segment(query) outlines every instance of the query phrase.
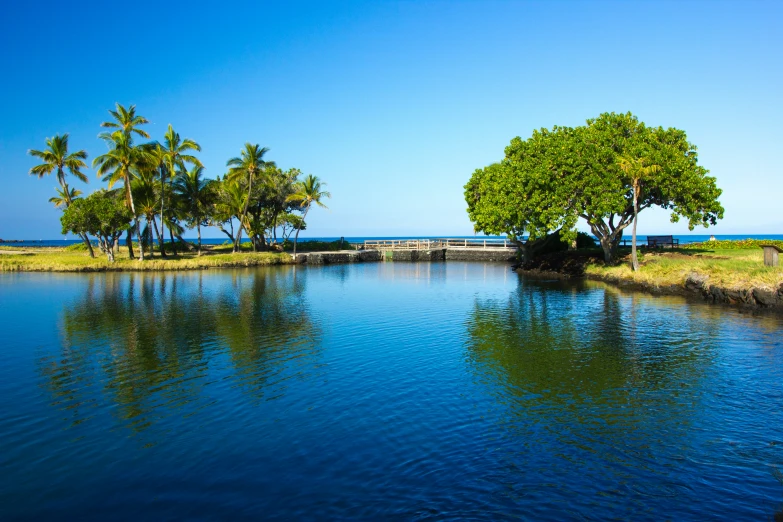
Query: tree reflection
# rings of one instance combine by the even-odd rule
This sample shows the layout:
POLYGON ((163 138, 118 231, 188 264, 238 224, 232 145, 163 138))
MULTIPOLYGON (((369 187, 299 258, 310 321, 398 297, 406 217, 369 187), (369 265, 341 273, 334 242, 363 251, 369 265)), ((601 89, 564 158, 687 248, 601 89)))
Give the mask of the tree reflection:
POLYGON ((158 419, 203 406, 211 401, 205 389, 214 379, 214 373, 226 373, 241 384, 240 388, 257 399, 280 395, 285 389, 280 383, 289 374, 296 374, 316 356, 318 329, 310 318, 304 294, 305 280, 285 270, 263 269, 213 273, 149 273, 105 274, 90 276, 83 294, 64 308, 62 314, 62 350, 59 356, 42 358, 39 365, 56 404, 69 412, 74 423, 82 422, 92 414, 97 400, 107 396, 116 407, 115 414, 134 430, 142 430, 158 419))
POLYGON ((598 291, 579 284, 523 280, 505 302, 476 299, 468 324, 468 354, 477 377, 489 385, 501 407, 505 409, 504 420, 511 426, 543 425, 564 440, 579 432, 579 437, 629 444, 634 432, 662 433, 670 427, 672 433, 686 429, 694 415, 695 397, 684 397, 705 374, 713 359, 713 326, 702 317, 684 313, 654 311, 654 303, 634 302, 615 293, 598 291))

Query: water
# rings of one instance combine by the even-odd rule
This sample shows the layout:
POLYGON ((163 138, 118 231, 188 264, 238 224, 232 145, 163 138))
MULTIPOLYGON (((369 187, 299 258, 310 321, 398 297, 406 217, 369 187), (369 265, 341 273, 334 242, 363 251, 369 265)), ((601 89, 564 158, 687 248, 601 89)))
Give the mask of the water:
POLYGON ((149 274, 0 274, 0 312, 3 340, 0 350, 0 520, 56 518, 65 520, 272 519, 625 519, 640 520, 767 519, 783 509, 783 485, 774 474, 783 468, 783 346, 780 317, 622 291, 599 283, 527 280, 500 265, 451 263, 388 263, 149 274))
MULTIPOLYGON (((506 239, 502 236, 484 236, 480 235, 460 236, 442 236, 378 236, 344 237, 344 241, 355 244, 362 243, 366 240, 390 240, 443 238, 468 239, 485 238, 506 239)), ((81 239, 43 239, 39 240, 0 241, 0 245, 26 247, 63 247, 78 243, 83 243, 81 239)), ((783 240, 783 234, 736 234, 734 235, 715 235, 716 240, 739 240, 744 239, 773 240, 783 240)), ((673 237, 679 239, 679 245, 709 241, 711 234, 689 234, 687 235, 674 235, 673 237)), ((230 244, 225 236, 216 238, 203 238, 202 243, 206 245, 217 245, 230 244)), ((340 240, 340 237, 300 237, 298 242, 317 241, 326 241, 330 242, 340 240)), ((646 244, 647 235, 638 235, 637 240, 639 244, 646 244)), ((197 238, 184 238, 188 241, 196 243, 197 238)), ((631 239, 630 233, 623 236, 626 241, 631 239)), ((123 237, 120 242, 123 247, 126 243, 123 237)), ((243 238, 242 243, 249 243, 249 239, 243 238)), ((157 245, 157 239, 153 242, 157 245)))

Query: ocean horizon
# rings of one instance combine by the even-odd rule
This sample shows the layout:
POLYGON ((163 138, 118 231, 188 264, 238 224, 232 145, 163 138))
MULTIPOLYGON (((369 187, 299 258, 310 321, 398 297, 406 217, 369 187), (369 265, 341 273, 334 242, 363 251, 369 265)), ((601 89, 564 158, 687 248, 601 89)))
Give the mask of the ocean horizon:
MULTIPOLYGON (((744 239, 767 240, 783 240, 783 234, 684 234, 678 235, 674 233, 673 238, 679 239, 680 245, 708 241, 713 235, 716 240, 740 240, 744 239)), ((506 239, 502 236, 466 235, 435 235, 419 236, 411 235, 409 236, 346 236, 341 238, 345 241, 351 243, 362 243, 367 240, 433 239, 438 238, 469 239, 506 239)), ((9 244, 19 246, 62 247, 83 242, 79 239, 0 239, 0 245, 9 244)), ((328 242, 340 240, 340 236, 325 236, 323 237, 300 237, 298 242, 323 241, 328 242)), ((214 238, 202 238, 202 245, 216 245, 229 244, 229 239, 216 237, 214 238)), ((639 234, 636 239, 641 243, 646 243, 647 235, 639 234)), ((197 242, 197 238, 185 237, 187 241, 197 242)), ((249 243, 248 238, 243 238, 241 243, 249 243)), ((630 235, 623 236, 623 239, 630 239, 630 235)), ((124 237, 119 243, 124 244, 124 237)))

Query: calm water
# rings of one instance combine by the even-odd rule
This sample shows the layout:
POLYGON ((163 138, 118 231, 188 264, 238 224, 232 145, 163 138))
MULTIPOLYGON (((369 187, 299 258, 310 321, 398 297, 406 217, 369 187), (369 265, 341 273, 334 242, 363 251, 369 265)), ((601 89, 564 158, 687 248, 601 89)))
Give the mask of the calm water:
POLYGON ((161 274, 68 275, 0 274, 0 519, 321 519, 631 519, 635 520, 768 519, 783 508, 783 485, 774 474, 783 468, 783 341, 778 317, 620 291, 600 284, 524 280, 501 265, 449 263, 398 263, 161 274))

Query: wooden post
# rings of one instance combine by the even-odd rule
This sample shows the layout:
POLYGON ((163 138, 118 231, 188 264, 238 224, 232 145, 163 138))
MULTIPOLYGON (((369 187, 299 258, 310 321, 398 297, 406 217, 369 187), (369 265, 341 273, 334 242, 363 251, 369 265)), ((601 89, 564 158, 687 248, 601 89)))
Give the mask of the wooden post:
POLYGON ((779 253, 783 252, 780 248, 775 245, 769 244, 764 244, 760 245, 763 250, 764 254, 764 262, 765 266, 775 267, 779 266, 779 253))

